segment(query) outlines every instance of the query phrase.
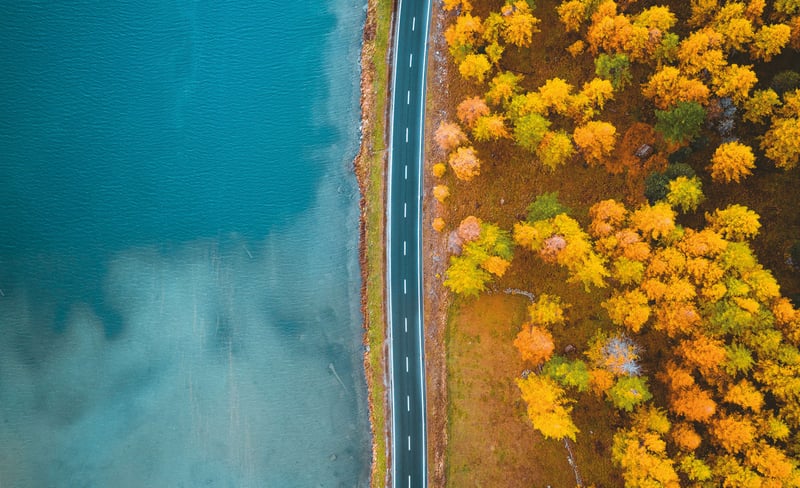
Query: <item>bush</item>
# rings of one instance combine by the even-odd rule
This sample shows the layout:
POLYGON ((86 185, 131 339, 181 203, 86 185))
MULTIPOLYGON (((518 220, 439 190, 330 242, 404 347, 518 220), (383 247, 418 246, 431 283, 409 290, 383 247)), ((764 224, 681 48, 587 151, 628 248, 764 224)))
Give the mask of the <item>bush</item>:
POLYGON ((534 201, 526 208, 528 222, 534 222, 549 219, 563 213, 569 213, 569 209, 563 205, 558 201, 558 192, 551 192, 542 194, 536 197, 534 201))
POLYGON ((773 90, 780 96, 787 92, 800 88, 800 73, 790 70, 786 70, 778 73, 774 76, 770 85, 773 90))
POLYGON ((645 189, 644 194, 651 205, 666 198, 668 191, 668 187, 670 180, 664 173, 658 172, 652 172, 645 178, 645 189))
POLYGON ((792 263, 795 268, 800 268, 800 241, 796 241, 790 248, 789 252, 792 263))
POLYGON ((685 163, 675 163, 668 166, 664 173, 670 181, 681 176, 683 176, 689 179, 694 177, 696 174, 695 170, 689 165, 685 163))
POLYGON ((668 163, 683 163, 690 157, 693 152, 692 148, 688 146, 684 146, 673 152, 668 156, 668 163))

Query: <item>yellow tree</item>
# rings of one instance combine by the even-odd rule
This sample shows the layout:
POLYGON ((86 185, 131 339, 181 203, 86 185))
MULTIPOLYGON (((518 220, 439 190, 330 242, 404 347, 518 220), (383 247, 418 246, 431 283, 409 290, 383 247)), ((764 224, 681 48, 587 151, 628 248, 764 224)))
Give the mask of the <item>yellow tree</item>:
POLYGON ((712 80, 716 95, 720 97, 730 97, 737 103, 741 103, 748 99, 750 90, 754 87, 758 80, 751 66, 742 66, 733 64, 722 68, 713 75, 712 80))
POLYGON ((670 407, 672 411, 688 420, 693 421, 706 422, 715 414, 717 407, 709 392, 695 385, 692 385, 673 392, 670 398, 670 407))
POLYGON ((727 183, 733 181, 738 183, 742 179, 752 174, 752 170, 755 166, 755 157, 750 147, 736 141, 721 144, 715 151, 712 157, 709 169, 713 180, 727 183))
POLYGON ((433 194, 434 198, 441 203, 444 203, 445 199, 449 197, 450 193, 449 188, 445 185, 437 185, 433 187, 433 194))
POLYGON ((764 397, 757 387, 747 380, 743 380, 730 386, 724 396, 724 401, 751 410, 756 413, 760 412, 764 404, 764 397))
POLYGON ((551 170, 555 170, 558 167, 564 164, 574 155, 575 151, 573 143, 569 135, 562 131, 547 131, 535 151, 539 160, 543 165, 551 170))
POLYGON ((680 42, 677 53, 680 68, 682 72, 693 77, 705 69, 714 74, 726 64, 725 56, 721 49, 723 42, 723 38, 721 34, 709 28, 705 28, 692 33, 680 42))
POLYGON ((545 105, 549 111, 563 115, 566 114, 569 108, 569 102, 573 88, 571 85, 561 78, 553 78, 548 80, 539 88, 538 92, 545 105))
POLYGON ((468 80, 473 79, 479 83, 483 83, 486 74, 491 68, 491 64, 488 58, 485 54, 468 54, 459 65, 459 71, 463 78, 468 80))
POLYGON ((497 44, 500 39, 501 33, 505 22, 502 16, 499 12, 493 11, 487 17, 483 23, 484 30, 483 33, 483 39, 490 44, 497 44))
POLYGON ((551 358, 554 350, 554 345, 552 336, 548 330, 544 328, 527 324, 523 324, 521 330, 516 337, 513 343, 520 353, 523 360, 532 363, 533 366, 537 366, 545 362, 551 358))
POLYGON ((449 51, 457 63, 463 61, 468 54, 473 54, 476 48, 481 45, 482 41, 483 27, 481 18, 468 12, 463 12, 457 18, 455 23, 451 25, 445 30, 444 35, 446 41, 449 47, 449 51))
POLYGON ((468 12, 472 10, 472 6, 469 0, 443 0, 443 9, 446 11, 451 11, 460 8, 462 12, 468 12))
POLYGON ((505 116, 497 114, 490 114, 478 118, 472 130, 473 135, 477 141, 485 141, 511 137, 505 123, 505 116))
POLYGON ((600 78, 593 78, 591 81, 584 84, 580 93, 586 97, 593 106, 600 110, 602 110, 606 102, 614 99, 614 89, 611 81, 600 78))
POLYGON ((500 9, 505 20, 505 26, 502 32, 504 39, 510 44, 520 47, 528 47, 532 41, 533 34, 539 32, 538 25, 540 20, 533 16, 527 1, 519 0, 505 5, 500 9))
POLYGON ((705 25, 709 23, 714 15, 719 9, 718 0, 693 0, 691 3, 691 15, 687 23, 693 27, 697 27, 705 25))
POLYGON ((754 34, 753 25, 751 19, 746 17, 745 4, 738 2, 732 2, 726 4, 720 8, 714 17, 712 24, 713 29, 723 36, 723 46, 727 49, 732 49, 740 51, 749 44, 752 39, 754 34))
POLYGON ((531 323, 538 326, 549 327, 557 325, 561 325, 565 323, 564 309, 558 296, 542 294, 535 303, 529 306, 528 312, 531 323))
POLYGON ((510 265, 510 262, 503 258, 498 256, 490 256, 485 260, 481 263, 481 267, 487 271, 498 277, 502 277, 505 273, 510 265))
POLYGON ((476 176, 480 174, 480 162, 473 147, 459 147, 456 151, 452 153, 449 159, 449 164, 457 178, 466 181, 470 181, 476 176))
POLYGON ((776 55, 788 44, 791 34, 791 29, 788 25, 782 24, 774 24, 772 25, 764 25, 757 31, 750 47, 750 54, 755 58, 768 62, 776 55))
POLYGON ((653 101, 657 108, 665 110, 675 105, 679 102, 695 102, 703 104, 708 100, 709 90, 701 81, 686 76, 677 68, 670 66, 666 66, 653 74, 648 81, 642 87, 642 94, 653 101))
POLYGON ((685 451, 693 451, 697 449, 702 442, 702 438, 692 426, 688 423, 679 423, 672 429, 671 434, 672 439, 678 447, 685 451))
POLYGON ((527 414, 533 425, 545 438, 558 439, 568 438, 574 440, 578 430, 570 417, 571 407, 562 387, 548 377, 529 374, 527 378, 515 380, 527 405, 527 414))
POLYGON ((667 201, 673 208, 677 208, 685 213, 695 211, 705 198, 703 194, 700 179, 696 177, 688 178, 685 176, 680 176, 675 179, 670 181, 668 185, 667 201))
POLYGON ((487 102, 496 105, 504 105, 510 102, 511 98, 519 92, 519 83, 523 80, 522 76, 509 71, 505 71, 496 75, 489 83, 489 89, 486 94, 486 98, 487 102))
POLYGON ((774 118, 770 128, 763 136, 760 146, 765 152, 766 157, 775 162, 776 166, 787 170, 796 167, 800 158, 800 117, 790 117, 788 118, 774 118))
POLYGON ((474 127, 474 125, 479 118, 490 113, 490 109, 482 97, 475 96, 464 100, 456 107, 456 114, 459 120, 468 127, 474 127))
POLYGON ((616 128, 611 124, 607 122, 595 121, 591 121, 586 124, 575 128, 573 135, 573 139, 575 143, 581 151, 587 162, 593 165, 601 163, 610 156, 614 148, 616 141, 616 128))
POLYGON ((693 338, 680 341, 677 351, 685 359, 687 363, 695 368, 705 377, 711 377, 720 370, 727 358, 727 352, 721 339, 714 339, 702 334, 697 333, 693 338))
POLYGON ((588 20, 588 12, 587 2, 580 0, 567 0, 558 5, 557 12, 561 21, 564 25, 567 32, 577 32, 584 21, 588 20))
POLYGON ((746 6, 744 14, 746 18, 754 24, 759 25, 763 23, 761 18, 766 4, 766 0, 750 0, 746 6))
POLYGON ((656 29, 661 32, 665 32, 671 29, 675 24, 677 20, 675 15, 670 11, 669 7, 663 6, 654 6, 645 9, 635 17, 634 24, 645 27, 649 30, 656 29))
POLYGON ((756 429, 752 422, 748 419, 740 415, 723 415, 710 421, 710 431, 713 442, 719 445, 729 452, 734 453, 738 453, 754 441, 756 434, 756 429))
POLYGON ((733 204, 723 209, 716 209, 713 214, 706 214, 706 219, 708 223, 708 228, 729 240, 738 241, 742 241, 756 236, 760 228, 759 215, 746 207, 737 204, 733 204))
POLYGON ((625 486, 633 488, 680 488, 680 483, 673 462, 668 455, 663 435, 668 432, 670 425, 663 413, 656 410, 644 408, 637 411, 634 415, 634 428, 621 430, 614 434, 611 455, 614 462, 622 467, 625 486), (662 417, 655 422, 640 419, 645 416, 662 417))
POLYGON ((638 289, 634 289, 623 293, 614 293, 611 298, 601 303, 601 305, 607 312, 613 323, 625 327, 633 333, 638 333, 649 318, 651 312, 647 296, 638 289))
POLYGON ((756 123, 761 123, 764 119, 772 116, 775 108, 780 105, 780 100, 776 92, 771 89, 759 90, 754 91, 751 97, 743 102, 743 108, 745 111, 743 118, 744 120, 756 123))
POLYGON ((673 302, 663 301, 658 306, 656 310, 656 319, 654 322, 654 328, 658 330, 663 330, 672 338, 691 333, 697 326, 701 324, 701 317, 694 305, 690 302, 673 302))
POLYGON ((450 151, 460 146, 468 141, 466 135, 457 124, 450 122, 442 121, 439 126, 434 135, 434 139, 440 148, 446 151, 450 151))
POLYGON ((450 263, 444 285, 451 289, 455 293, 470 296, 476 295, 484 290, 486 282, 491 279, 490 274, 478 265, 474 260, 464 256, 451 256, 450 263))
POLYGON ((638 230, 645 237, 656 240, 668 235, 675 229, 675 218, 676 214, 669 204, 664 202, 659 202, 654 205, 644 205, 633 212, 630 217, 631 223, 634 229, 638 230))

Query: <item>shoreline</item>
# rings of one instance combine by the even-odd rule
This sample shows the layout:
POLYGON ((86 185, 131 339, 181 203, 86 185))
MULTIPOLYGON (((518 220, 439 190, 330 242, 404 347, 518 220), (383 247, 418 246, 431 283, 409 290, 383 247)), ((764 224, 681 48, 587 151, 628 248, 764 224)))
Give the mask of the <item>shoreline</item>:
POLYGON ((365 348, 362 360, 367 388, 372 450, 369 485, 373 487, 389 486, 390 482, 389 458, 390 426, 386 420, 390 407, 386 391, 388 383, 386 362, 388 355, 386 339, 385 304, 385 220, 386 123, 388 119, 389 96, 388 71, 379 69, 378 60, 382 58, 387 62, 392 53, 387 49, 392 38, 393 6, 391 0, 369 0, 363 29, 360 59, 360 106, 361 110, 359 150, 352 163, 360 191, 359 211, 359 258, 361 277, 361 310, 364 330, 363 341, 365 348))

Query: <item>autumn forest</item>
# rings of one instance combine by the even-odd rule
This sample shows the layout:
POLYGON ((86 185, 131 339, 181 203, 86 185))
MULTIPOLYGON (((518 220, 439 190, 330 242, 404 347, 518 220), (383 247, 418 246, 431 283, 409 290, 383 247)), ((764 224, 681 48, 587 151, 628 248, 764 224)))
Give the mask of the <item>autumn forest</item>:
POLYGON ((451 84, 433 130, 435 156, 429 166, 434 205, 429 222, 450 255, 440 283, 453 294, 452 311, 511 288, 529 290, 531 299, 509 342, 523 365, 513 382, 519 409, 532 429, 529 441, 555 450, 586 441, 581 434, 594 423, 612 426, 608 437, 597 440, 594 455, 578 456, 579 485, 780 487, 800 486, 800 224, 797 219, 800 143, 800 0, 611 1, 607 0, 524 1, 444 0, 442 5, 451 84), (606 408, 576 409, 600 401, 606 408))

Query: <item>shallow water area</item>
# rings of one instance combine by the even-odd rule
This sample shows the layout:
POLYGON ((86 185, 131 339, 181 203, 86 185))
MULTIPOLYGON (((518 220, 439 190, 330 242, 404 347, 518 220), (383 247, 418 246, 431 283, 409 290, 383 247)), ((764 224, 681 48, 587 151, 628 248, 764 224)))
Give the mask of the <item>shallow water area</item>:
POLYGON ((31 487, 181 486, 242 487, 365 486, 370 458, 359 310, 358 193, 350 165, 358 144, 358 54, 364 6, 350 0, 319 0, 295 9, 268 2, 14 2, 0 5, 0 69, 0 182, 0 486, 31 487))

